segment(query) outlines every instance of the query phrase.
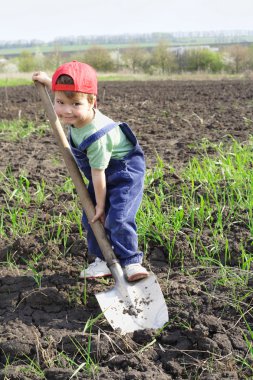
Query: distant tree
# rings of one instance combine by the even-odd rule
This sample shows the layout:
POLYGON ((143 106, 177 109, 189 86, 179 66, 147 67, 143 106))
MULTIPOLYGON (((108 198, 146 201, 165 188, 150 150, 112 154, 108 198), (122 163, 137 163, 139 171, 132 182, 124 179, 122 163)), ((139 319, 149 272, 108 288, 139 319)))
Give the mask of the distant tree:
POLYGON ((22 51, 24 52, 21 52, 18 58, 18 67, 20 72, 30 72, 36 69, 36 62, 34 57, 33 54, 27 51, 22 51))
POLYGON ((13 73, 17 73, 19 71, 17 63, 15 63, 15 60, 7 60, 6 64, 2 66, 0 66, 0 72, 13 73))
POLYGON ((89 48, 82 54, 77 57, 79 61, 80 60, 92 66, 97 70, 106 72, 111 71, 114 69, 114 63, 109 50, 103 47, 94 45, 89 48))
POLYGON ((181 73, 188 70, 188 64, 187 53, 183 47, 179 47, 181 48, 176 49, 174 55, 175 53, 175 58, 178 69, 178 72, 182 72, 181 73))
POLYGON ((186 62, 187 60, 186 69, 187 69, 191 71, 199 71, 197 70, 205 71, 218 72, 222 70, 223 66, 223 62, 222 55, 218 52, 213 51, 205 48, 206 49, 192 49, 186 52, 186 62))
POLYGON ((142 71, 147 74, 151 75, 154 74, 155 70, 155 67, 152 56, 152 53, 147 50, 148 49, 143 49, 143 56, 141 64, 142 71))
POLYGON ((171 52, 169 48, 169 44, 167 41, 163 41, 161 40, 154 49, 153 54, 153 59, 154 65, 158 67, 162 74, 168 73, 174 71, 176 68, 176 64, 175 55, 171 52))
POLYGON ((131 47, 127 48, 122 51, 122 59, 126 66, 131 69, 133 73, 135 73, 139 70, 142 70, 146 57, 147 57, 144 49, 138 46, 132 45, 131 47))
POLYGON ((249 49, 249 69, 252 70, 253 70, 253 44, 251 45, 250 45, 248 49, 249 49))
POLYGON ((7 59, 5 59, 5 58, 0 56, 0 72, 4 72, 5 67, 7 63, 7 59))
POLYGON ((45 65, 46 59, 44 55, 41 51, 37 50, 34 56, 34 63, 36 67, 36 70, 44 70, 46 69, 45 65))
POLYGON ((229 60, 228 58, 227 66, 230 70, 231 71, 237 73, 244 71, 250 68, 252 68, 252 48, 240 45, 234 45, 224 50, 228 55, 231 59, 229 60))
POLYGON ((45 59, 44 64, 46 70, 54 70, 58 67, 63 63, 64 59, 63 55, 61 51, 61 47, 55 43, 52 53, 46 55, 45 59))

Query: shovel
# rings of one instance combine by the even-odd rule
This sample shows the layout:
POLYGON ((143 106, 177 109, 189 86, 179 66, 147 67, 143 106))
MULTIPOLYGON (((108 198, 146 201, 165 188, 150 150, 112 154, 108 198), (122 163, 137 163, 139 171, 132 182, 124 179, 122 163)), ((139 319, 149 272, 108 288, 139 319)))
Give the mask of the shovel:
MULTIPOLYGON (((168 312, 164 298, 158 282, 153 272, 146 278, 133 283, 127 282, 124 276, 123 270, 114 253, 107 237, 103 226, 100 221, 95 221, 91 226, 100 248, 115 281, 114 287, 103 292, 95 294, 98 302, 105 317, 113 329, 119 329, 122 334, 144 329, 155 329, 162 328, 165 323, 168 322, 168 312)), ((94 206, 91 200, 78 167, 72 155, 69 144, 59 120, 55 112, 49 95, 44 85, 36 81, 35 84, 41 97, 46 112, 69 173, 73 181, 75 186, 88 221, 92 220, 95 214, 94 206)))

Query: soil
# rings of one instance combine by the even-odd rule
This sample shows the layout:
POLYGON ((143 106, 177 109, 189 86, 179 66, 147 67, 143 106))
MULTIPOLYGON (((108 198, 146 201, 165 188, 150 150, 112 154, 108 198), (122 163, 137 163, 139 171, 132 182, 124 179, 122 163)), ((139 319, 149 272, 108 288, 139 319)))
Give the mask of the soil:
MULTIPOLYGON (((47 380, 68 380, 73 373, 67 356, 80 364, 85 361, 85 349, 90 352, 90 359, 99 364, 99 371, 81 371, 76 378, 83 379, 88 378, 109 380, 194 379, 211 380, 220 379, 253 379, 252 361, 245 337, 250 340, 242 314, 252 307, 252 291, 244 299, 245 308, 240 314, 233 302, 230 289, 217 281, 217 268, 198 267, 191 256, 191 251, 185 240, 179 237, 174 250, 183 251, 188 259, 183 272, 179 267, 168 265, 165 247, 154 245, 149 249, 145 264, 155 273, 164 295, 171 322, 160 332, 148 329, 122 335, 112 329, 105 319, 99 319, 92 325, 92 331, 83 332, 86 322, 99 315, 100 309, 94 294, 107 288, 108 284, 100 280, 87 282, 87 303, 83 300, 84 285, 77 277, 87 257, 86 240, 80 238, 77 228, 73 226, 67 240, 67 253, 63 255, 63 245, 46 241, 39 231, 16 238, 2 238, 0 242, 0 347, 0 379, 43 379, 25 363, 37 361, 47 380), (43 275, 40 288, 23 260, 44 252, 44 260, 37 269, 43 275), (12 268, 5 265, 9 253, 15 256, 16 266, 12 268)), ((148 167, 155 165, 158 154, 166 164, 175 168, 175 175, 168 175, 168 180, 175 184, 180 176, 180 171, 198 152, 198 144, 205 139, 215 143, 230 143, 232 137, 241 142, 247 141, 252 133, 253 81, 227 81, 222 81, 101 82, 99 89, 99 107, 103 112, 116 120, 126 121, 135 132, 145 152, 148 167)), ((62 161, 52 133, 48 131, 43 136, 33 135, 17 142, 0 141, 1 152, 0 171, 12 170, 17 177, 25 168, 31 184, 44 178, 49 187, 62 184, 68 174, 62 161), (52 157, 60 159, 57 166, 52 157)), ((20 118, 40 124, 47 120, 38 95, 34 86, 22 86, 15 88, 0 89, 1 119, 11 120, 20 118)), ((37 212, 41 220, 47 220, 53 213, 64 213, 65 207, 71 207, 72 199, 62 193, 62 204, 54 204, 54 194, 51 193, 40 209, 29 208, 29 213, 37 212)), ((245 226, 239 225, 234 233, 234 257, 239 257, 239 236, 246 236, 245 226)), ((247 324, 253 329, 252 313, 247 313, 247 324)), ((0 198, 4 204, 4 195, 0 188, 0 198)), ((252 277, 248 285, 253 285, 252 277)))

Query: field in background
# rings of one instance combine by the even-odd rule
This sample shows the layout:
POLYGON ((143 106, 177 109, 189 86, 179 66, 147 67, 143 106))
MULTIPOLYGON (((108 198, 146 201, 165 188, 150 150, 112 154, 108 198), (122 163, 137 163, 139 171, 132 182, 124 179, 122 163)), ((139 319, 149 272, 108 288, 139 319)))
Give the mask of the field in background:
POLYGON ((230 31, 211 32, 169 33, 155 33, 134 35, 122 34, 124 35, 106 36, 95 36, 91 37, 87 36, 72 37, 59 38, 47 43, 40 41, 26 41, 27 43, 16 41, 6 43, 7 47, 0 43, 0 56, 12 56, 19 55, 22 51, 26 50, 33 54, 39 51, 43 53, 50 53, 59 50, 63 53, 80 52, 87 50, 91 45, 98 45, 110 50, 118 50, 126 49, 134 45, 144 48, 153 48, 161 40, 166 41, 171 47, 188 46, 204 46, 209 45, 213 46, 237 44, 251 44, 253 41, 253 31, 230 31))
MULTIPOLYGON (((253 79, 253 73, 244 73, 236 74, 220 73, 214 74, 203 72, 162 75, 135 74, 129 72, 127 73, 98 73, 98 78, 99 82, 102 81, 157 81, 161 80, 186 81, 194 80, 198 81, 209 80, 243 80, 253 79)), ((24 85, 32 85, 32 72, 30 73, 0 73, 0 87, 4 87, 24 85)), ((48 72, 49 75, 53 73, 48 72)))

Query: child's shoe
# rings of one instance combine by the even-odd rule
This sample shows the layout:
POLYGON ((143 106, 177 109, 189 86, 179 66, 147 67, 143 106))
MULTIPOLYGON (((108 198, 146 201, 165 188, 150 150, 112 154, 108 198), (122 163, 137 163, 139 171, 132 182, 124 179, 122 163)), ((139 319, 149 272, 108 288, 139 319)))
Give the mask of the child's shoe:
POLYGON ((82 279, 86 278, 87 279, 92 279, 104 277, 112 276, 111 272, 107 265, 105 261, 101 260, 100 258, 96 258, 94 262, 90 264, 87 268, 81 271, 79 278, 82 279))
POLYGON ((149 274, 147 270, 139 263, 135 263, 127 265, 123 268, 123 271, 127 280, 130 282, 136 281, 144 278, 148 277, 149 274))

